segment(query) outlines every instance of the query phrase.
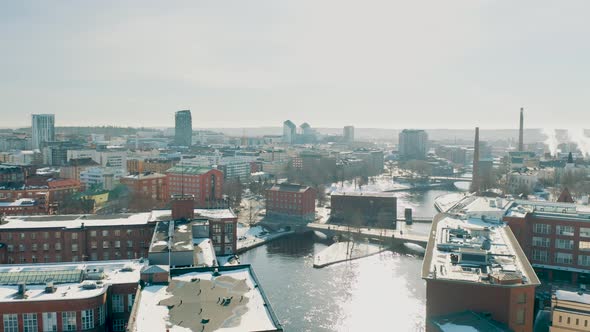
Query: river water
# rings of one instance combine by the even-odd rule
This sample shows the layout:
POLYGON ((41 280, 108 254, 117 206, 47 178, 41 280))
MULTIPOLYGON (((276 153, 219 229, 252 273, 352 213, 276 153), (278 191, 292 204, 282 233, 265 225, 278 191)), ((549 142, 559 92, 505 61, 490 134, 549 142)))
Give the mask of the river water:
MULTIPOLYGON (((241 255, 241 262, 252 265, 261 282, 274 310, 286 331, 362 331, 423 331, 425 315, 425 284, 421 277, 422 258, 409 253, 388 251, 370 257, 317 269, 312 268, 314 255, 325 248, 330 244, 316 238, 312 233, 295 235, 275 241, 247 252, 241 255)), ((434 198, 450 192, 442 190, 408 193, 404 192, 395 193, 398 198, 398 210, 403 212, 403 207, 412 207, 416 216, 431 216, 435 214, 434 198)), ((428 233, 431 224, 415 224, 411 226, 413 231, 428 233)))

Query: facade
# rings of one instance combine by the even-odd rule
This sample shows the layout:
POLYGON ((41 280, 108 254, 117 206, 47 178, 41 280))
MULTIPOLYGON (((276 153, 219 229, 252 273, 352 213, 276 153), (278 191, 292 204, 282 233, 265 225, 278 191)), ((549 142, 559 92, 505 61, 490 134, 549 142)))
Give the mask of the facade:
POLYGON ((175 113, 175 145, 180 146, 184 146, 188 147, 192 145, 192 118, 190 110, 183 110, 175 113))
POLYGON ((344 142, 349 143, 350 143, 354 142, 354 126, 345 126, 343 129, 343 136, 344 142))
POLYGON ((315 220, 315 207, 316 193, 314 189, 310 187, 293 184, 277 184, 266 190, 266 217, 290 217, 307 220, 315 220))
POLYGON ((330 223, 343 224, 350 224, 360 226, 378 226, 382 228, 395 228, 397 217, 397 198, 391 193, 360 193, 351 192, 347 193, 331 193, 331 206, 330 223))
POLYGON ((551 307, 551 325, 549 329, 550 332, 575 332, 590 331, 590 294, 586 293, 582 291, 578 292, 574 292, 562 290, 557 290, 552 298, 551 307))
POLYGON ((15 215, 34 215, 45 214, 47 211, 44 205, 39 204, 36 200, 24 198, 11 202, 0 202, 0 216, 15 215))
POLYGON ((0 226, 0 258, 0 264, 58 263, 63 262, 91 261, 121 259, 130 259, 147 257, 148 250, 155 222, 150 213, 141 213, 137 214, 125 214, 101 216, 97 215, 69 215, 47 216, 32 216, 28 217, 16 216, 5 217, 0 226))
POLYGON ((78 159, 69 159, 68 163, 60 168, 60 177, 68 179, 80 180, 80 173, 87 170, 89 168, 99 166, 99 164, 91 158, 80 158, 78 159))
POLYGON ((363 160, 366 166, 366 172, 368 176, 375 176, 383 173, 384 169, 384 155, 383 151, 377 150, 360 149, 356 151, 352 154, 353 159, 354 158, 363 160))
POLYGON ((513 231, 529 260, 541 278, 550 280, 564 280, 576 284, 585 284, 590 283, 590 209, 586 206, 569 203, 539 202, 531 201, 516 201, 504 218, 513 231))
POLYGON ((104 190, 112 190, 117 182, 126 174, 123 170, 119 168, 103 167, 92 167, 80 172, 80 181, 86 190, 94 186, 104 190))
POLYGON ((223 174, 220 170, 201 167, 178 165, 166 171, 168 183, 168 196, 185 194, 194 195, 195 199, 195 203, 197 207, 211 207, 216 206, 222 200, 223 174))
POLYGON ((143 174, 138 174, 121 177, 119 181, 128 188, 131 192, 160 201, 167 201, 170 199, 167 195, 168 191, 167 184, 167 179, 166 175, 157 173, 141 173, 143 174))
POLYGON ((428 137, 427 133, 423 130, 416 130, 404 129, 399 135, 399 152, 400 158, 407 160, 416 159, 420 160, 426 158, 428 146, 428 137))
POLYGON ((54 126, 55 118, 54 114, 32 114, 32 146, 33 150, 39 150, 43 147, 43 143, 55 141, 55 130, 54 126))
MULTIPOLYGON (((473 196, 467 196, 448 212, 439 214, 433 220, 423 263, 422 278, 426 280, 426 315, 427 322, 436 317, 464 311, 489 314, 490 319, 506 325, 511 330, 517 332, 533 332, 535 300, 535 289, 540 283, 511 229, 502 222, 502 218, 511 203, 504 200, 473 196)), ((427 325, 427 331, 437 331, 431 326, 427 325)))
POLYGON ((295 143, 296 135, 297 135, 296 131, 297 127, 296 126, 292 121, 288 120, 283 123, 283 143, 287 144, 291 144, 295 143))
POLYGON ((16 265, 8 265, 0 266, 0 310, 2 322, 0 328, 1 332, 26 331, 89 331, 93 332, 124 331, 130 316, 138 288, 140 272, 145 263, 135 260, 94 263, 48 264, 16 265))

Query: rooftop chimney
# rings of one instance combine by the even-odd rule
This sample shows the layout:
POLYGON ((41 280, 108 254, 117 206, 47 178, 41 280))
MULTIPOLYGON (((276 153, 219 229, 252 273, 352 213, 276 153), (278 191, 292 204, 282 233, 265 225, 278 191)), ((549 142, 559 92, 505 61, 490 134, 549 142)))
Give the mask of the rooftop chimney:
POLYGON ((476 127, 475 130, 474 154, 473 159, 473 164, 472 181, 470 191, 479 194, 479 157, 480 151, 479 153, 480 148, 479 139, 479 127, 476 127))
POLYGON ((523 134, 524 126, 524 116, 523 114, 524 110, 521 106, 520 113, 520 118, 519 137, 519 141, 518 150, 520 151, 524 151, 524 140, 523 142, 524 136, 524 132, 523 134))

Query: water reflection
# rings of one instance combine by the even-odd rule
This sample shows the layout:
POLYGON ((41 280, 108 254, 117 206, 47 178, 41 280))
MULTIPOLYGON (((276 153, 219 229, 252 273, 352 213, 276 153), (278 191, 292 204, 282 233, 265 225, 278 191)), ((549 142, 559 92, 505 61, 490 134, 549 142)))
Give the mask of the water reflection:
POLYGON ((421 259, 410 255, 388 252, 366 258, 315 270, 312 266, 314 253, 323 250, 327 245, 315 242, 313 234, 304 234, 275 241, 268 245, 257 248, 242 255, 241 262, 252 264, 277 314, 287 331, 414 331, 423 328, 425 308, 425 291, 424 282, 420 279, 421 259))

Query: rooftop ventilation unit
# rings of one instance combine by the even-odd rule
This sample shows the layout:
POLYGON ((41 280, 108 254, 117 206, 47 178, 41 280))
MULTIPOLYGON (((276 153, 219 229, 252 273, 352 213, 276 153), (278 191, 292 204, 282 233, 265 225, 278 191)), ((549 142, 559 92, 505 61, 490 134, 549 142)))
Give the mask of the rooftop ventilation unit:
POLYGON ((121 270, 121 272, 130 272, 134 271, 133 267, 130 265, 125 265, 121 270))
POLYGON ((54 283, 52 279, 48 279, 46 282, 45 289, 45 293, 54 293, 56 289, 54 286, 54 283))
POLYGON ((97 287, 96 283, 89 281, 84 281, 81 286, 82 288, 87 290, 96 289, 97 287))

